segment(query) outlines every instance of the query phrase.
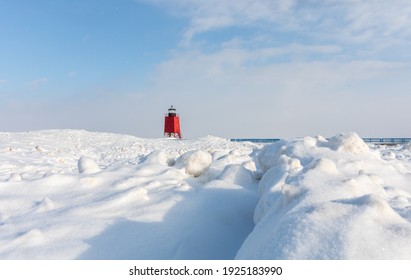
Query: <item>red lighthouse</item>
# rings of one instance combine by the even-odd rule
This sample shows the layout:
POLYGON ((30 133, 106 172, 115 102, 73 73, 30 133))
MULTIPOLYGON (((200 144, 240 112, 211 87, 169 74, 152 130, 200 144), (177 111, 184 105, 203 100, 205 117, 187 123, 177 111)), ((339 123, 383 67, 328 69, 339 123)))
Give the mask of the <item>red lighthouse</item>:
POLYGON ((172 106, 168 109, 168 115, 167 113, 165 117, 164 130, 164 136, 167 137, 177 138, 181 139, 182 138, 181 133, 179 117, 176 113, 176 109, 172 106))

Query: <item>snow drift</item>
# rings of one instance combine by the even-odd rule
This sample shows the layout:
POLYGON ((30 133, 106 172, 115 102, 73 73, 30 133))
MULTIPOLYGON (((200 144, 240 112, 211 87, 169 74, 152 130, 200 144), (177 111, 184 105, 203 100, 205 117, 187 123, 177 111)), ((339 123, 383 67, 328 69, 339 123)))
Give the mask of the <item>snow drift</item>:
POLYGON ((409 146, 368 146, 354 133, 339 134, 327 140, 322 136, 288 140, 268 145, 235 142, 211 136, 190 140, 142 139, 131 136, 72 130, 54 130, 23 133, 0 133, 0 259, 278 259, 411 259, 411 152, 409 146))
POLYGON ((245 180, 231 176, 227 166, 241 166, 244 161, 251 161, 249 155, 256 146, 250 143, 239 144, 211 136, 193 140, 141 139, 131 136, 68 130, 54 130, 23 133, 0 133, 0 259, 233 259, 242 242, 254 227, 253 214, 257 200, 257 181, 250 177, 245 180))
POLYGON ((384 160, 381 152, 371 149, 354 133, 339 134, 328 140, 321 137, 314 138, 310 137, 291 141, 284 141, 263 147, 256 159, 264 174, 259 185, 260 199, 256 208, 254 218, 256 226, 237 254, 237 258, 246 259, 411 259, 411 180, 409 153, 405 162, 394 159, 384 160))

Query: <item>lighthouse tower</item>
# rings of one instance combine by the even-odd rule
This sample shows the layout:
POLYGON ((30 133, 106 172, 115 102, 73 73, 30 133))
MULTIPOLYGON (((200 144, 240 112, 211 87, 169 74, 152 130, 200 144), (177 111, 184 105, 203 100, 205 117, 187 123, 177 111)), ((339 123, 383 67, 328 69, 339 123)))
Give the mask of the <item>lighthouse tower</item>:
POLYGON ((181 133, 179 117, 176 113, 176 109, 172 106, 168 109, 168 112, 165 117, 164 130, 164 137, 173 138, 177 138, 181 139, 182 138, 181 133))

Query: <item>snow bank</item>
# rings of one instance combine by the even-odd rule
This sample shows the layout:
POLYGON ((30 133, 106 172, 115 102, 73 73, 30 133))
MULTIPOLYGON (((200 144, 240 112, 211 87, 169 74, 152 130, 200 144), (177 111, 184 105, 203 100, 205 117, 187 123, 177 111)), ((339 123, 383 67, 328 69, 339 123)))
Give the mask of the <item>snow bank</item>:
POLYGON ((188 140, 143 139, 132 136, 72 130, 53 130, 23 133, 0 133, 0 259, 231 259, 235 257, 244 259, 411 259, 411 152, 408 146, 368 146, 354 133, 339 134, 328 140, 321 136, 281 141, 271 145, 231 142, 225 139, 210 136, 188 140))
POLYGON ((0 259, 233 259, 243 241, 254 227, 253 214, 257 200, 257 182, 247 178, 247 171, 241 170, 241 177, 235 177, 236 168, 224 168, 229 165, 236 166, 251 161, 250 155, 256 146, 249 143, 235 143, 228 140, 210 136, 191 140, 143 139, 131 136, 71 130, 54 130, 23 133, 0 133, 0 259))
POLYGON ((328 141, 322 137, 308 137, 291 141, 283 141, 264 147, 258 155, 256 160, 264 173, 259 184, 260 197, 254 216, 256 227, 246 240, 236 256, 240 259, 411 259, 411 206, 410 163, 407 157, 405 161, 393 160, 384 160, 380 152, 373 151, 354 133, 336 135, 328 141))

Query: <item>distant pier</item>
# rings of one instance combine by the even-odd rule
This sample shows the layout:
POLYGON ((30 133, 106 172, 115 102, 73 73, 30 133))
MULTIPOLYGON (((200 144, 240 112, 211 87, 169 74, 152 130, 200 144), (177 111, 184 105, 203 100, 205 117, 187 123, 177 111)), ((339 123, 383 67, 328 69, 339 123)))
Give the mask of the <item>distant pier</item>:
POLYGON ((405 144, 409 142, 411 142, 411 138, 362 138, 364 142, 368 143, 379 144, 392 145, 401 144, 405 144))
POLYGON ((272 138, 234 138, 229 140, 236 142, 244 142, 261 143, 273 143, 281 140, 282 139, 272 138))
MULTIPOLYGON (((364 142, 373 144, 390 145, 405 144, 409 142, 411 142, 411 138, 362 138, 364 142)), ((229 140, 236 142, 244 142, 263 143, 272 143, 280 141, 282 139, 276 138, 234 138, 229 140)))

